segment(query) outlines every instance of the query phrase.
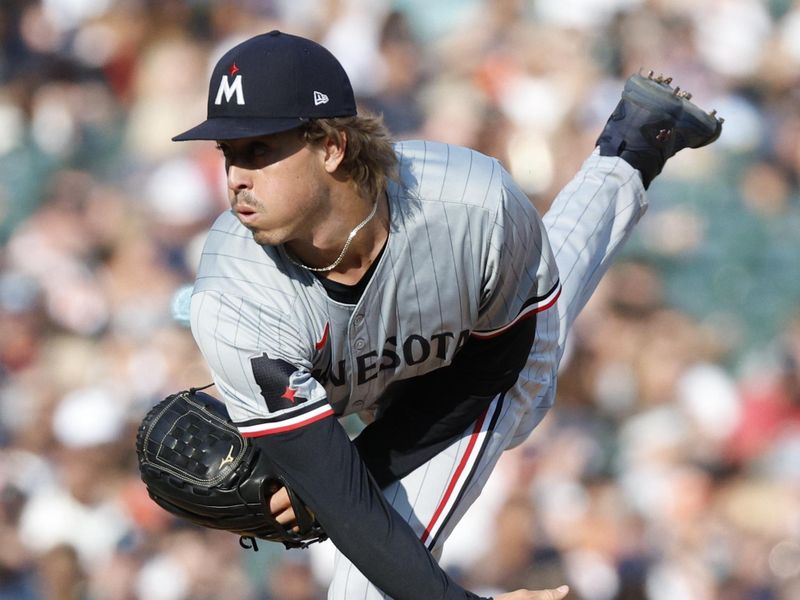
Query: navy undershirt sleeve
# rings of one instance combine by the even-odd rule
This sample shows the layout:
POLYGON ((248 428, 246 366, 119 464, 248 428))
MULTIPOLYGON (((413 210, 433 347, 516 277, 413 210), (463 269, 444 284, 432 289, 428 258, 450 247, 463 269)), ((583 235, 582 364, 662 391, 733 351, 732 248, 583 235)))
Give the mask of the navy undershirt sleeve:
POLYGON ((460 587, 440 567, 406 522, 389 504, 362 462, 356 449, 337 420, 332 416, 295 430, 251 439, 260 452, 260 460, 268 460, 313 512, 335 545, 359 570, 372 583, 395 600, 482 600, 478 596, 460 587))

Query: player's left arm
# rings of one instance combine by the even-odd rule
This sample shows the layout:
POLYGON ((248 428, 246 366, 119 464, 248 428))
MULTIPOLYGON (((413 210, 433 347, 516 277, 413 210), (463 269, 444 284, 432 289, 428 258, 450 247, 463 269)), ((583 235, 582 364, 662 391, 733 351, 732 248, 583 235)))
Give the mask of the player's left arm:
POLYGON ((439 452, 476 420, 494 398, 514 385, 524 368, 547 370, 546 377, 555 368, 552 359, 557 344, 556 327, 547 328, 552 334, 538 344, 542 349, 541 364, 530 354, 540 318, 558 319, 554 306, 560 294, 557 269, 540 217, 529 199, 503 170, 502 194, 485 247, 480 276, 482 284, 478 319, 467 341, 448 366, 418 377, 393 383, 379 401, 382 407, 379 418, 367 426, 355 441, 364 461, 375 478, 383 486, 404 476, 439 452))
POLYGON ((503 391, 512 385, 527 362, 536 333, 538 320, 547 314, 554 314, 553 308, 559 297, 561 288, 556 263, 542 219, 529 199, 504 169, 502 195, 489 241, 482 273, 483 277, 482 293, 479 316, 468 341, 458 357, 466 372, 472 372, 472 385, 481 384, 489 392, 503 391))

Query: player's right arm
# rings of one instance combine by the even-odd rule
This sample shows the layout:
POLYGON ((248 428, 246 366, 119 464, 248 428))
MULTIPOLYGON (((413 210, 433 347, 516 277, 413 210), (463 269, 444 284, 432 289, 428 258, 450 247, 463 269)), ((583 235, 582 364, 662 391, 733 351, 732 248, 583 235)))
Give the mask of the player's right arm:
POLYGON ((372 582, 394 599, 443 598, 476 599, 480 597, 459 587, 441 569, 407 524, 388 503, 379 488, 371 478, 338 420, 331 416, 293 431, 260 436, 251 440, 262 452, 263 460, 268 460, 309 507, 339 550, 372 582))
MULTIPOLYGON (((476 599, 480 597, 460 587, 446 575, 408 525, 388 503, 361 461, 353 445, 336 419, 328 417, 298 430, 291 436, 285 433, 261 436, 252 440, 284 475, 291 486, 309 506, 336 546, 369 580, 395 600, 427 598, 434 599, 465 598, 476 599), (325 460, 320 460, 320 451, 324 452, 325 460)), ((519 590, 496 596, 494 600, 561 600, 569 592, 565 585, 558 589, 537 591, 519 590)))
POLYGON ((312 511, 338 549, 375 585, 395 600, 444 599, 476 599, 480 597, 458 586, 438 565, 407 523, 389 504, 361 460, 358 453, 324 397, 324 389, 308 373, 310 365, 302 355, 300 334, 292 331, 292 324, 284 321, 280 341, 264 338, 264 321, 273 317, 267 308, 240 298, 231 298, 217 292, 204 291, 195 294, 192 303, 192 329, 237 427, 261 451, 259 460, 269 461, 312 511))

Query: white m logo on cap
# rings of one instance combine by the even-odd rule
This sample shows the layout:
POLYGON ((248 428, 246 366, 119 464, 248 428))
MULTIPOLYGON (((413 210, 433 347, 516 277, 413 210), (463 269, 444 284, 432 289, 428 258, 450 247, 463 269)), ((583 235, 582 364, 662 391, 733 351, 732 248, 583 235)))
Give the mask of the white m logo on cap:
POLYGON ((223 96, 224 95, 226 103, 230 101, 234 93, 236 94, 236 101, 238 105, 243 105, 245 104, 242 85, 242 76, 237 74, 232 84, 230 84, 227 75, 223 75, 219 86, 215 101, 215 105, 221 105, 223 96))
POLYGON ((314 91, 313 94, 315 107, 321 104, 325 104, 329 102, 328 96, 318 91, 314 91))

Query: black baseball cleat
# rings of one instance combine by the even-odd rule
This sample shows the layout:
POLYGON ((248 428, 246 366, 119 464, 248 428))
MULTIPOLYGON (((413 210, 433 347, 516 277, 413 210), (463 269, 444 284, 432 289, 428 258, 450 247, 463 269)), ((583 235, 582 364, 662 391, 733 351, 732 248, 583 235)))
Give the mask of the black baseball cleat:
POLYGON ((618 156, 640 171, 645 189, 649 186, 653 178, 660 173, 668 159, 684 148, 697 148, 710 144, 719 137, 724 120, 716 116, 716 111, 706 112, 690 101, 692 94, 670 86, 672 77, 655 76, 651 70, 646 77, 635 73, 626 82, 621 99, 596 142, 602 156, 618 156))

